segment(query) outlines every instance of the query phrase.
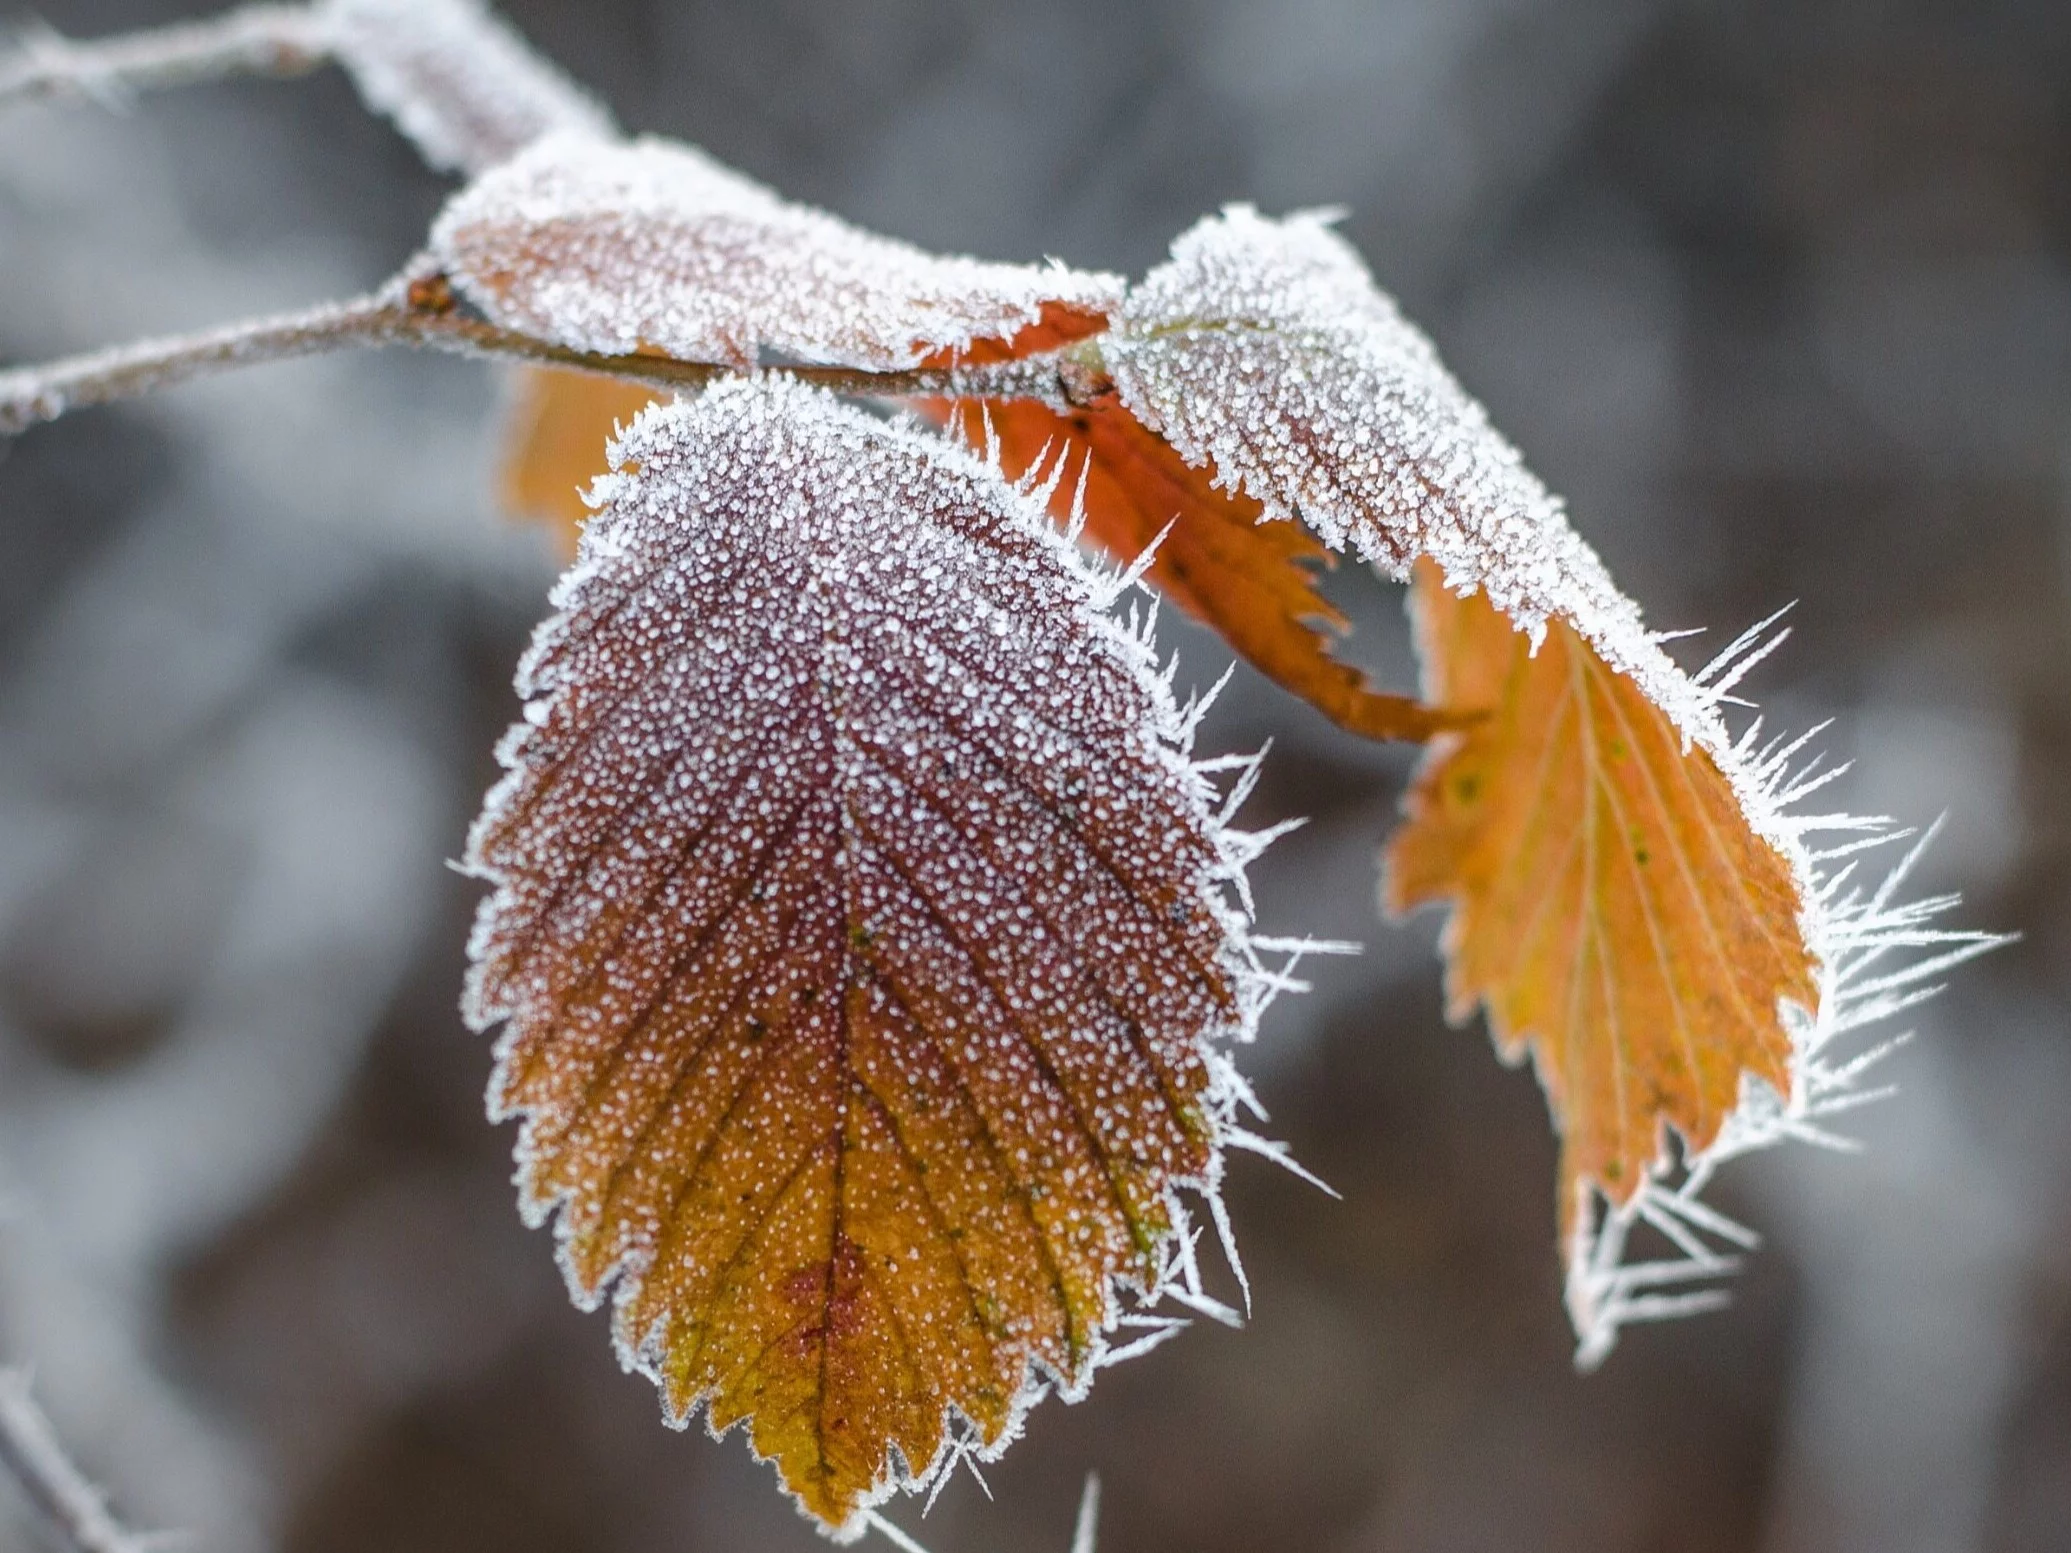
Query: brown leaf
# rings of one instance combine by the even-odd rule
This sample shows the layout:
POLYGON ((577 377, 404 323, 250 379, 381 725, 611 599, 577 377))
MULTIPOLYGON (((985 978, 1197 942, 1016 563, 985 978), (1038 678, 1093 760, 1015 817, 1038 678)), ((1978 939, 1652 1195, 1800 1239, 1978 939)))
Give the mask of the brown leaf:
POLYGON ((647 413, 625 435, 582 551, 519 674, 528 712, 502 749, 510 769, 471 836, 470 864, 498 887, 479 918, 467 1011, 478 1026, 505 1020, 491 1109, 521 1117, 520 1200, 534 1222, 556 1214, 567 1280, 585 1304, 613 1289, 621 1354, 656 1378, 675 1420, 702 1408, 715 1432, 742 1423, 807 1512, 839 1530, 894 1488, 925 1482, 960 1448, 996 1453, 1046 1375, 1069 1395, 1086 1386, 1119 1314, 1117 1287, 1159 1291, 1183 1222, 1176 1189, 1214 1190, 1232 1097, 1214 1043, 1248 1033, 1258 1006, 1240 919, 1220 894, 1242 857, 1211 815, 1212 794, 1175 748, 1179 718, 1143 647, 1096 610, 1093 581, 1032 502, 957 448, 786 383, 750 378, 647 413))
POLYGON ((504 448, 498 483, 502 504, 512 515, 550 524, 565 558, 573 559, 581 530, 592 512, 582 497, 594 479, 608 470, 607 445, 614 434, 659 397, 651 388, 617 379, 577 371, 526 367, 517 372, 503 431, 504 448))
POLYGON ((1330 643, 1348 624, 1316 588, 1315 567, 1330 563, 1329 553, 1306 528, 1296 522, 1264 520, 1258 502, 1216 489, 1208 472, 1194 468, 1111 397, 1061 413, 1033 401, 962 402, 951 412, 956 431, 975 447, 986 446, 988 417, 1004 471, 1017 478, 1044 456, 1066 458, 1066 474, 1052 493, 1053 512, 1067 520, 1079 495, 1077 476, 1084 458, 1084 537, 1121 563, 1135 562, 1171 525, 1145 574, 1161 593, 1213 630, 1254 667, 1346 729, 1369 738, 1423 740, 1448 721, 1413 698, 1373 690, 1360 670, 1333 657, 1330 643))
POLYGON ((1488 717, 1434 746, 1407 802, 1408 820, 1388 847, 1385 895, 1393 911, 1448 899, 1454 908, 1445 936, 1449 1013, 1456 1022, 1485 1007, 1498 1048, 1511 1061, 1532 1055, 1562 1139, 1560 1209, 1565 1247, 1593 1188, 1616 1206, 1628 1202, 1666 1149, 1669 1127, 1696 1153, 1709 1147, 1752 1076, 1789 1095, 1791 1047, 1778 1000, 1816 1008, 1815 964, 1799 931, 1799 896, 1788 861, 1753 829, 1715 759, 1684 736, 1628 676, 1609 668, 1567 623, 1551 621, 1539 651, 1481 596, 1455 597, 1428 560, 1416 568, 1414 606, 1428 694, 1444 707, 1488 717))

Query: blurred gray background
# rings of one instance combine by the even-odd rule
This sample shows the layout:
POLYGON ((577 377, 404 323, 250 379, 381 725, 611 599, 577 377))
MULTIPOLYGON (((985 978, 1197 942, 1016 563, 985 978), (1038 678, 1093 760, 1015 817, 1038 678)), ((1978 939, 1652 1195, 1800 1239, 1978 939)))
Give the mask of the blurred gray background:
MULTIPOLYGON (((521 0, 510 14, 637 128, 685 137, 794 195, 931 246, 1142 271, 1181 227, 1225 200, 1348 207, 1347 232, 1555 487, 1656 625, 1733 630, 1795 598, 1797 637, 1753 686, 1784 725, 1834 716, 1847 806, 1949 824, 1923 883, 1967 893, 1966 921, 2026 935, 1961 976, 1889 1068, 1900 1097, 1859 1117, 1860 1157, 1784 1153, 1735 1167, 1720 1200, 1769 1236, 1726 1313, 1632 1335, 1599 1375, 1572 1373, 1553 1240, 1553 1147, 1535 1083, 1441 1020, 1433 921, 1379 922, 1372 866, 1412 757, 1338 737, 1307 711, 1242 677, 1207 736, 1231 748, 1276 741, 1255 817, 1315 816, 1257 870, 1266 926, 1366 941, 1273 1018, 1249 1062, 1280 1136, 1345 1195, 1334 1204, 1256 1159, 1236 1160, 1230 1194, 1258 1304, 1247 1332, 1204 1328, 1103 1378, 1086 1404, 1038 1409, 1020 1446, 913 1526, 936 1552, 1063 1553, 1083 1473, 1102 1472, 1106 1553, 1158 1550, 2049 1550, 2071 1543, 2071 5, 2007 0, 1201 0, 521 0)), ((448 360, 366 356, 275 367, 35 430, 0 459, 0 1359, 33 1361, 50 1410, 131 1519, 226 1553, 800 1550, 819 1545, 740 1444, 669 1433, 511 1209, 507 1135, 480 1119, 488 1052, 454 1014, 473 887, 451 872, 553 564, 540 533, 503 524, 488 501, 499 387, 489 370, 448 360)), ((0 359, 22 361, 344 293, 380 280, 411 251, 445 189, 328 74, 0 118, 0 359)), ((1408 679, 1396 590, 1348 569, 1334 579, 1368 663, 1408 679)), ((82 36, 192 13, 148 0, 44 0, 44 19, 82 36)), ((1215 645, 1175 625, 1191 681, 1220 670, 1215 645)), ((0 1547, 31 1547, 31 1522, 0 1492, 0 1547)))

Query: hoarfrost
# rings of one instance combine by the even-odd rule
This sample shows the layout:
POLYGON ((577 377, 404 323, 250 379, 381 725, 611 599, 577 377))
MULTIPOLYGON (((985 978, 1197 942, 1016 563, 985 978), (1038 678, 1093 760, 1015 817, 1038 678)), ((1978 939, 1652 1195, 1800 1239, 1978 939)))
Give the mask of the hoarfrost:
MULTIPOLYGON (((1722 767, 1751 805, 1750 820, 1785 853, 1799 887, 1799 928, 1816 966, 1816 1009, 1785 1001, 1778 1012, 1792 1047, 1788 1094, 1744 1076, 1738 1104, 1707 1149, 1680 1157, 1664 1153, 1623 1205, 1591 1197, 1578 1205, 1573 1242, 1566 1250, 1565 1302, 1577 1336, 1576 1364, 1592 1369, 1611 1353, 1623 1326, 1716 1309, 1726 1298, 1717 1281, 1737 1271, 1743 1254, 1759 1246, 1759 1235, 1708 1205, 1704 1196, 1720 1167, 1737 1157, 1792 1141, 1846 1151, 1855 1145, 1833 1129, 1834 1119, 1889 1092, 1865 1082, 1909 1032, 1861 1043, 1865 1033, 1932 998, 1945 973, 2007 941, 2003 935, 1937 925, 1959 902, 1953 894, 1905 900, 1900 893, 1934 831, 1922 835, 1873 886, 1857 876, 1864 854, 1910 836, 1878 817, 1791 812, 1800 800, 1840 771, 1801 762, 1811 735, 1765 741, 1757 718, 1733 744, 1722 767), (1635 1254, 1635 1231, 1651 1232, 1659 1249, 1635 1254), (1842 841, 1808 850, 1804 837, 1839 833, 1842 841)), ((1749 632, 1707 670, 1709 685, 1777 640, 1749 632)))
POLYGON ((317 14, 321 34, 370 107, 390 118, 433 167, 471 174, 484 172, 549 133, 566 130, 604 138, 616 133, 609 114, 592 96, 541 55, 481 0, 325 0, 317 14))
POLYGON ((1180 1188, 1214 1199, 1244 1091, 1223 1047, 1248 1036, 1285 975, 1248 936, 1240 885, 1260 841, 1223 825, 1225 798, 1186 753, 1189 713, 1174 703, 1145 629, 1102 612, 1115 587, 1046 522, 1043 498, 959 449, 784 380, 751 377, 643 414, 617 443, 579 554, 519 671, 526 712, 500 749, 509 769, 470 837, 469 866, 496 884, 474 934, 467 1014, 478 1027, 504 1020, 491 1111, 523 1117, 518 1180, 528 1219, 554 1218, 570 1292, 588 1306, 614 1288, 621 1358, 658 1381, 679 1423, 704 1406, 716 1431, 753 1413, 755 1447, 777 1458, 802 1502, 853 1534, 872 1503, 1002 1450, 1039 1394, 1079 1395, 1099 1367, 1142 1337, 1132 1312, 1164 1293, 1206 1310, 1180 1188), (869 1477, 813 1502, 799 1474, 778 1404, 742 1393, 742 1363, 797 1326, 798 1266, 827 1268, 824 1289, 850 1314, 814 1328, 843 1350, 816 1372, 847 1437, 879 1447, 869 1477), (923 1428, 880 1378, 910 1367, 932 1413, 923 1428), (899 1340, 869 1309, 926 1338, 905 1358, 879 1351, 899 1340))
POLYGON ((1545 488, 1320 213, 1270 220, 1239 204, 1183 234, 1168 261, 1131 290, 1102 351, 1124 404, 1189 460, 1262 503, 1267 519, 1302 520, 1334 547, 1347 547, 1401 579, 1418 556, 1432 556, 1456 592, 1479 591, 1534 637, 1551 618, 1571 624, 1609 666, 1629 676, 1691 743, 1715 758, 1750 826, 1788 862, 1798 903, 1797 929, 1817 968, 1816 1009, 1784 1002, 1777 1014, 1792 1043, 1790 1092, 1779 1095, 1752 1077, 1710 1149, 1683 1158, 1666 1152, 1626 1203, 1583 1202, 1568 1259, 1567 1303, 1584 1366, 1601 1361, 1624 1324, 1706 1308, 1722 1296, 1704 1284, 1731 1270, 1755 1237, 1701 1200, 1720 1163, 1787 1140, 1833 1142, 1821 1121, 1870 1097, 1859 1081, 1883 1048, 1850 1058, 1841 1038, 1913 1005, 1940 973, 2000 942, 1995 935, 1934 927, 1954 899, 1897 900, 1913 854, 1867 894, 1853 887, 1854 853, 1896 835, 1884 820, 1793 812, 1836 773, 1799 766, 1807 740, 1764 742, 1759 720, 1734 739, 1723 718, 1743 677, 1785 639, 1772 619, 1742 635, 1695 676, 1676 666, 1545 488), (1632 1232, 1643 1224, 1663 1239, 1666 1256, 1632 1262, 1632 1232), (1822 854, 1808 849, 1805 837, 1835 830, 1855 838, 1822 854))
POLYGON ((1113 276, 932 255, 910 245, 862 231, 826 213, 791 203, 690 147, 651 138, 628 144, 566 134, 546 140, 457 195, 433 228, 432 250, 468 298, 496 322, 575 348, 611 354, 653 349, 684 360, 751 365, 767 350, 808 362, 899 371, 983 341, 1001 341, 1059 314, 1096 328, 1120 301, 1121 285, 1113 276))
POLYGON ((1267 519, 1298 519, 1337 549, 1346 546, 1401 581, 1417 556, 1432 556, 1455 591, 1481 590, 1522 628, 1537 633, 1551 616, 1569 620, 1612 666, 1631 675, 1692 734, 1701 698, 1647 636, 1635 606, 1618 591, 1597 556, 1568 525, 1563 509, 1443 366, 1431 344, 1378 288, 1358 254, 1315 212, 1274 220, 1235 204, 1180 236, 1169 260, 1131 289, 1103 350, 1123 404, 1197 466, 1214 468, 1217 483, 1262 502, 1267 519))

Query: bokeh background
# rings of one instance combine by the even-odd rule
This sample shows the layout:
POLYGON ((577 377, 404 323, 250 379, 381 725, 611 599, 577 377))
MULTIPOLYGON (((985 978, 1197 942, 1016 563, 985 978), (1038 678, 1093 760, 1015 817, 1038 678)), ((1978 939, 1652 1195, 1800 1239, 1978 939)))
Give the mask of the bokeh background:
MULTIPOLYGON (((1346 207, 1346 230, 1553 485, 1657 625, 1734 629, 1795 598, 1797 636, 1754 686, 1783 725, 1834 717, 1847 807, 1948 823, 1922 884, 1966 892, 1965 921, 2025 936, 1960 976, 1888 1068, 1901 1093, 1858 1119, 1861 1156, 1785 1153, 1735 1167, 1722 1201, 1768 1235, 1726 1313, 1632 1334, 1599 1375, 1573 1373, 1553 1242, 1553 1147, 1534 1081, 1441 1020, 1434 921, 1379 922, 1373 868, 1412 757, 1359 744, 1242 676, 1208 734, 1232 749, 1275 741, 1256 817, 1314 816, 1256 871, 1266 924, 1367 943, 1275 1014, 1249 1062, 1280 1137, 1345 1195, 1335 1204, 1258 1160, 1238 1159, 1229 1191, 1258 1303, 1248 1331, 1204 1328, 1104 1378, 1082 1406, 1044 1405, 1004 1462, 899 1516, 939 1552, 1063 1553, 1083 1474, 1102 1473, 1104 1550, 2037 1551, 2071 1546, 2071 16, 2060 0, 1025 0, 513 0, 514 19, 638 127, 688 138, 790 193, 930 246, 1143 271, 1183 225, 1225 201, 1346 207)), ((488 1051, 454 1013, 474 887, 449 870, 513 703, 508 676, 553 574, 548 543, 492 511, 496 377, 451 359, 358 356, 271 368, 33 431, 0 460, 0 1355, 34 1364, 48 1407, 128 1517, 219 1553, 801 1551, 819 1545, 739 1442, 670 1433, 511 1209, 507 1135, 481 1120, 488 1051)), ((0 358, 22 361, 361 289, 408 255, 446 188, 329 73, 99 107, 23 109, 0 119, 0 358)), ((1368 663, 1409 678, 1396 590, 1349 569, 1334 579, 1368 663)), ((191 12, 156 0, 41 0, 54 27, 87 36, 191 12)), ((1174 626, 1192 681, 1220 670, 1215 644, 1174 626)), ((0 1547, 32 1547, 33 1523, 0 1490, 0 1547)))

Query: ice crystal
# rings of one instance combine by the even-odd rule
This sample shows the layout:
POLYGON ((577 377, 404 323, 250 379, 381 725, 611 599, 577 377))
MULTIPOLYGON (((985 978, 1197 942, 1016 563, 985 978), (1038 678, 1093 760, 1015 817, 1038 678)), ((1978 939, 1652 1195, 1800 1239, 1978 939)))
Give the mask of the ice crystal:
POLYGON ((324 38, 371 108, 391 118, 430 164, 444 170, 480 174, 548 133, 565 130, 605 137, 615 132, 606 109, 566 75, 536 52, 481 0, 324 0, 317 15, 324 38))
POLYGON ((570 1289, 586 1305, 614 1286, 621 1357, 655 1377, 677 1422, 703 1406, 716 1433, 743 1419, 808 1509, 854 1532, 870 1503, 1003 1447, 1045 1388, 1077 1395, 1099 1366, 1141 1341, 1120 1290, 1204 1307, 1181 1187, 1215 1198, 1224 1145, 1254 1143, 1235 1121, 1243 1091, 1220 1048, 1250 1034, 1273 987, 1241 911, 1242 870, 1260 842, 1230 830, 1146 637, 1103 612, 1116 581, 1091 571, 1045 519, 1042 499, 959 449, 780 380, 746 379, 641 415, 616 446, 582 550, 519 673, 526 713, 500 751, 510 769, 471 836, 470 864, 499 886, 478 921, 467 1010, 478 1027, 508 1020, 491 1095, 495 1114, 524 1116, 518 1182, 531 1221, 555 1214, 570 1289))
POLYGON ((1455 591, 1481 590, 1521 627, 1535 632, 1549 616, 1568 618, 1612 666, 1632 675, 1681 720, 1691 698, 1595 555, 1568 525, 1563 509, 1443 366, 1430 342, 1377 286, 1358 254, 1316 213, 1274 221, 1240 204, 1196 225, 1174 243, 1171 259, 1133 287, 1103 348, 1123 403, 1194 464, 1215 469, 1218 483, 1263 503, 1267 519, 1300 519, 1336 548, 1349 547, 1400 580, 1417 556, 1432 556, 1455 591))
POLYGON ((1271 220, 1236 205, 1182 235, 1167 262, 1130 291, 1103 350, 1123 403, 1190 460, 1263 504, 1267 519, 1295 519, 1398 577, 1421 555, 1434 559, 1455 592, 1479 591, 1535 639, 1549 619, 1562 619, 1668 714, 1679 733, 1717 761, 1750 827, 1789 864, 1802 942, 1818 967, 1816 1008, 1783 1002, 1777 1014, 1793 1045, 1789 1093, 1746 1079, 1738 1105, 1709 1149, 1682 1159, 1665 1153, 1635 1195, 1618 1207, 1584 1204, 1569 1252, 1568 1302, 1584 1364, 1602 1359, 1624 1323, 1699 1307, 1716 1294, 1663 1292, 1675 1284, 1716 1277, 1754 1237, 1704 1204, 1700 1195, 1723 1160, 1791 1138, 1821 1138, 1816 1119, 1857 1102, 1864 1062, 1843 1060, 1834 1044, 1845 1034, 1908 1005, 1935 974, 1998 940, 1927 925, 1952 902, 1895 903, 1893 892, 1905 869, 1865 900, 1849 893, 1850 864, 1831 866, 1889 831, 1881 821, 1791 811, 1833 775, 1793 771, 1804 742, 1761 748, 1758 725, 1736 740, 1722 718, 1738 682, 1783 639, 1757 627, 1694 676, 1675 665, 1550 494, 1321 214, 1271 220), (1667 1239, 1669 1257, 1626 1266, 1630 1231, 1645 1222, 1667 1239), (1806 836, 1829 830, 1859 833, 1856 841, 1824 855, 1807 849, 1806 836), (1892 967, 1891 957, 1911 950, 1917 963, 1892 967))
POLYGON ((749 365, 767 350, 808 362, 897 371, 983 341, 1003 341, 1059 312, 1102 319, 1121 297, 1115 277, 930 254, 901 242, 867 233, 825 213, 791 203, 688 146, 648 138, 626 144, 569 134, 546 140, 459 194, 434 226, 432 249, 467 296, 495 321, 572 347, 613 354, 651 348, 681 359, 749 365))
MULTIPOLYGON (((1566 1305, 1577 1336, 1577 1364, 1591 1369, 1610 1353, 1623 1326, 1713 1309, 1725 1300, 1717 1281, 1737 1270, 1742 1254, 1759 1246, 1759 1235, 1710 1206, 1704 1195, 1722 1164, 1790 1141, 1849 1151, 1854 1143, 1833 1130, 1833 1119, 1889 1092, 1865 1083, 1882 1059, 1909 1037, 1903 1033, 1860 1045, 1862 1032, 1903 1014, 1935 994, 1946 972, 2005 942, 2004 935, 1937 925, 1959 902, 1952 894, 1906 900, 1900 892, 1933 834, 1924 835, 1871 887, 1857 878, 1861 855, 1910 835, 1878 817, 1794 812, 1802 801, 1846 770, 1802 759, 1816 733, 1764 742, 1761 719, 1752 720, 1721 762, 1759 831, 1783 851, 1799 887, 1799 928, 1817 969, 1815 1009, 1784 1001, 1779 1013, 1792 1047, 1788 1092, 1746 1077, 1738 1104, 1705 1151, 1661 1157, 1626 1203, 1583 1202, 1567 1254, 1566 1305), (1652 1232, 1657 1249, 1635 1255, 1635 1230, 1652 1232), (1807 848, 1805 838, 1825 834, 1844 838, 1820 848, 1807 848)), ((1757 629, 1737 640, 1697 678, 1707 689, 1739 674, 1778 639, 1757 629)))

